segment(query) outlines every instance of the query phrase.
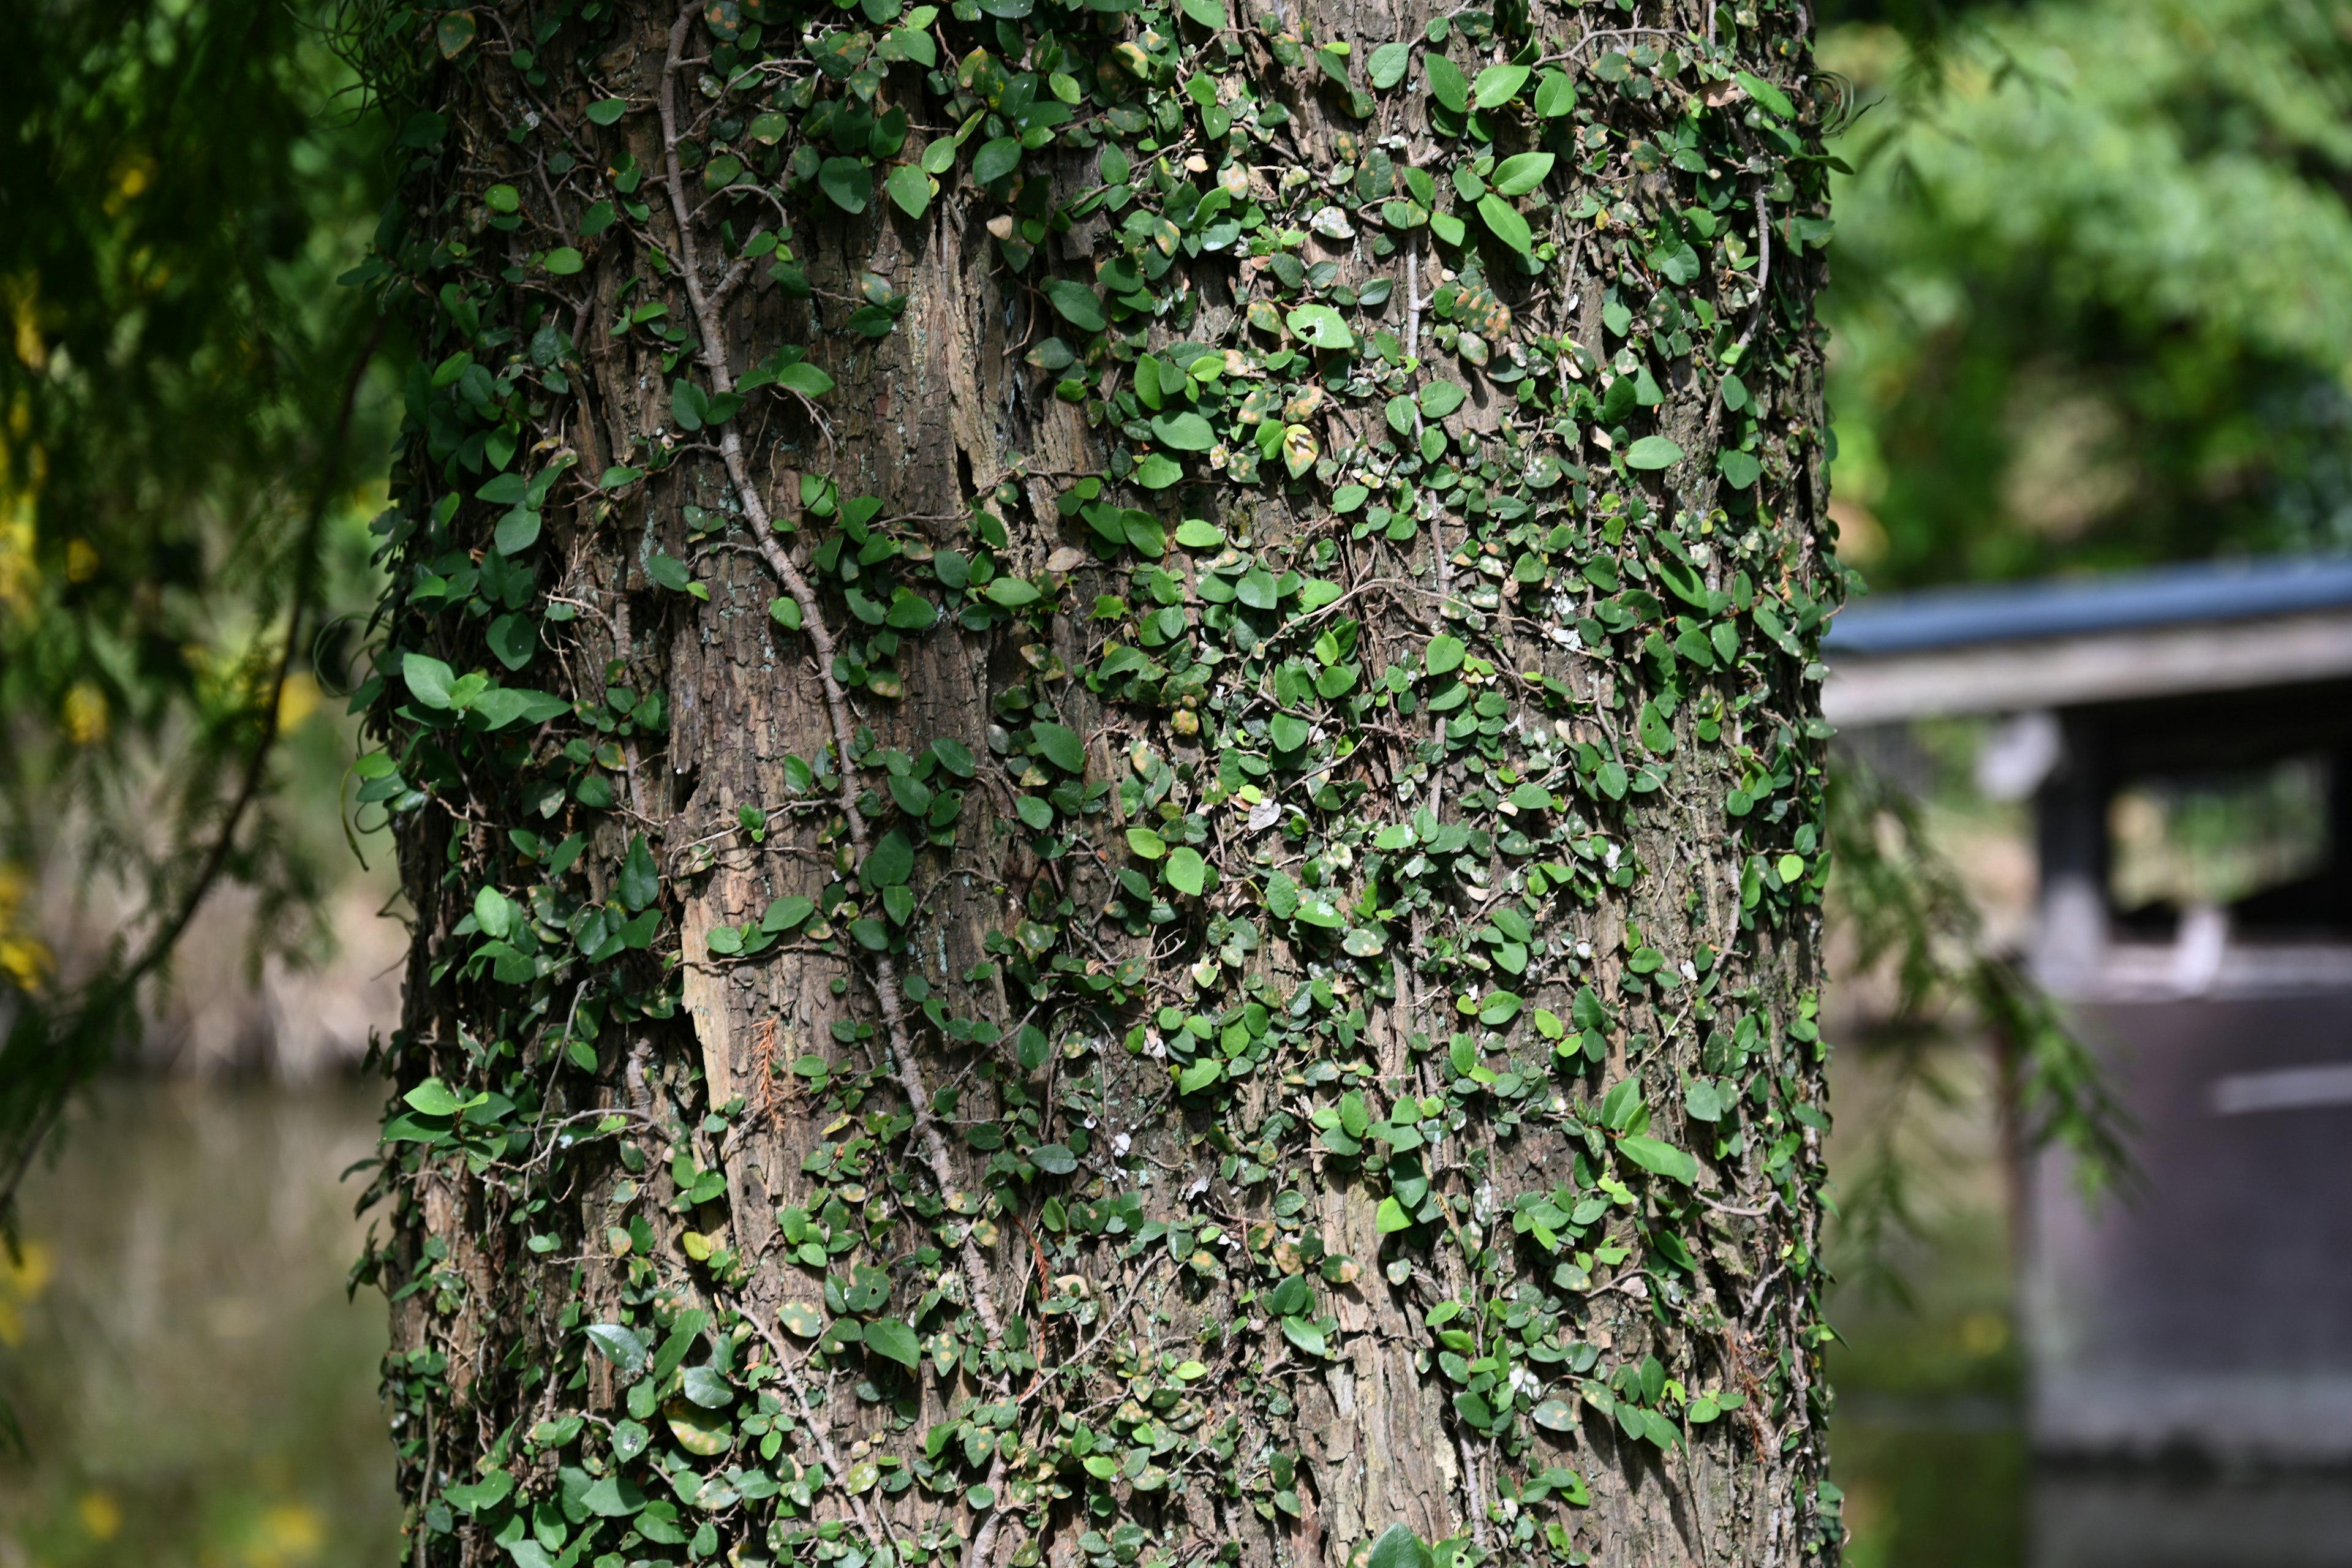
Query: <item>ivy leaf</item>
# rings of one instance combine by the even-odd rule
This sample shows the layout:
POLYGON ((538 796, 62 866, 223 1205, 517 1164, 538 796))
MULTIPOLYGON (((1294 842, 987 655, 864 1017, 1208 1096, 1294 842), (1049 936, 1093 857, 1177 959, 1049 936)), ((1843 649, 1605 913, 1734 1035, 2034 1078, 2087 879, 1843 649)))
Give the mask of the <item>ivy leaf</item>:
POLYGON ((510 557, 520 554, 536 542, 541 528, 541 514, 526 506, 519 506, 508 512, 495 527, 494 542, 500 552, 510 557))
POLYGON ((1268 879, 1264 905, 1276 919, 1287 920, 1297 914, 1299 906, 1300 890, 1297 883, 1284 872, 1277 868, 1268 879))
POLYGON ((1466 652, 1465 646, 1461 640, 1449 635, 1441 634, 1431 640, 1424 654, 1425 669, 1433 676, 1450 673, 1461 668, 1466 652))
POLYGON ((1154 436, 1165 445, 1176 450, 1197 452, 1210 450, 1215 444, 1215 434, 1210 423, 1199 414, 1187 412, 1155 417, 1150 423, 1154 436))
POLYGON ((1536 190, 1549 175, 1555 163, 1555 155, 1546 152, 1520 153, 1504 160, 1495 170, 1491 184, 1495 192, 1505 196, 1518 196, 1536 190))
POLYGON ((1735 449, 1726 449, 1718 453, 1717 467, 1726 483, 1735 489, 1745 489, 1753 485, 1760 475, 1760 464, 1753 455, 1735 449))
POLYGON ((1734 72, 1734 79, 1761 108, 1784 121, 1794 118, 1794 105, 1780 88, 1745 70, 1734 72))
POLYGON ((1355 339, 1338 311, 1328 306, 1312 303, 1299 306, 1289 313, 1286 322, 1292 332, 1319 349, 1335 350, 1352 350, 1355 346, 1355 339))
POLYGON ((908 1368, 918 1366, 921 1356, 920 1342, 914 1330, 904 1322, 894 1319, 880 1319, 865 1324, 864 1342, 867 1348, 887 1358, 908 1368))
POLYGON ((503 1468, 493 1468, 477 1483, 455 1485, 446 1488, 443 1494, 446 1500, 472 1517, 477 1517, 511 1494, 513 1488, 513 1477, 503 1468))
POLYGON ((1294 479, 1300 477, 1314 466, 1319 455, 1319 449, 1313 433, 1304 425, 1289 425, 1283 429, 1280 448, 1286 469, 1294 479))
POLYGON ((618 121, 627 111, 628 106, 625 100, 618 99, 607 99, 591 105, 585 111, 586 119, 598 126, 609 126, 618 121))
POLYGON ((695 580, 685 563, 664 552, 657 552, 646 562, 646 574, 658 585, 677 592, 683 592, 707 601, 709 596, 708 588, 695 580))
POLYGON ((1030 1157, 1040 1169, 1047 1173, 1059 1175, 1070 1173, 1077 1168, 1076 1155, 1066 1146, 1056 1142, 1039 1146, 1030 1151, 1030 1157))
POLYGON ((1481 110, 1492 109, 1508 101, 1517 94, 1530 74, 1529 68, 1521 65, 1505 63, 1489 66, 1480 71, 1475 80, 1473 96, 1475 106, 1481 110))
POLYGON ((489 729, 504 729, 517 720, 525 720, 540 725, 572 711, 572 705, 551 691, 529 691, 521 687, 493 687, 473 700, 473 715, 489 729))
POLYGON ((503 941, 511 936, 520 921, 521 910, 518 904, 496 888, 486 886, 477 895, 472 907, 476 921, 482 932, 494 940, 503 941))
POLYGON ((1719 1121, 1726 1110, 1736 1099, 1736 1093, 1727 1094, 1717 1081, 1705 1077, 1693 1079, 1685 1090, 1685 1110, 1694 1120, 1712 1123, 1719 1121))
POLYGON ((582 1500, 591 1512, 604 1518, 627 1518, 644 1510, 647 1501, 646 1495, 635 1483, 623 1477, 608 1475, 595 1480, 582 1496, 582 1500))
POLYGON ((681 1380, 681 1391, 688 1399, 697 1405, 708 1409, 723 1409, 734 1403, 734 1392, 723 1376, 709 1366, 696 1366, 685 1369, 681 1380))
POLYGON ((1020 164, 1023 148, 1019 140, 1007 136, 985 142, 975 155, 972 171, 975 182, 984 186, 1013 174, 1020 164))
POLYGON ((643 910, 654 902, 659 892, 658 872, 646 837, 641 833, 632 837, 615 883, 615 891, 625 906, 633 912, 643 910))
POLYGON ((1460 407, 1467 396, 1465 389, 1456 384, 1447 381, 1434 381, 1423 386, 1418 395, 1419 409, 1425 418, 1444 418, 1460 407))
POLYGON ((531 660, 537 647, 537 626, 528 616, 509 613, 493 620, 488 629, 487 639, 492 651, 509 670, 520 670, 531 660))
POLYGON ((1181 7, 1186 16, 1202 27, 1214 31, 1223 29, 1228 24, 1228 16, 1223 0, 1181 0, 1181 7))
POLYGON ((909 218, 921 219, 934 194, 931 179, 922 169, 913 164, 900 164, 886 179, 886 188, 891 199, 909 218))
POLYGON ((1206 865, 1201 855, 1190 847, 1181 847, 1170 854, 1163 868, 1163 878, 1170 886, 1189 896, 1199 896, 1202 891, 1206 876, 1206 865))
POLYGON ((928 629, 938 619, 938 608, 930 601, 901 586, 895 589, 886 623, 894 629, 914 631, 928 629))
POLYGON ((1443 55, 1433 53, 1424 56, 1423 68, 1432 97, 1444 108, 1457 114, 1466 111, 1468 105, 1469 84, 1457 66, 1443 55))
POLYGON ((404 1097, 404 1102, 422 1115, 442 1117, 455 1116, 465 1105, 438 1077, 426 1079, 404 1097))
POLYGON ((1659 755, 1670 754, 1675 749, 1675 743, 1673 732, 1654 701, 1645 701, 1641 708, 1638 728, 1643 743, 1653 752, 1659 755))
POLYGON ((1328 1354, 1328 1342, 1322 1331, 1309 1321, 1299 1317, 1286 1317, 1281 1320, 1281 1327, 1285 1336, 1293 1345, 1311 1355, 1322 1357, 1328 1354))
POLYGON ((1055 311, 1075 326, 1088 331, 1100 331, 1108 325, 1102 301, 1093 289, 1073 279, 1056 278, 1046 281, 1042 287, 1055 311))
POLYGON ((1181 1094, 1190 1094, 1213 1085, 1223 1076, 1222 1063, 1213 1057, 1204 1057, 1185 1068, 1179 1078, 1178 1089, 1181 1094))
POLYGON ((1030 748, 1065 772, 1074 774, 1084 774, 1086 760, 1083 742, 1076 731, 1059 723, 1042 721, 1032 725, 1030 748))
POLYGON ((1698 1173, 1696 1159, 1687 1152, 1644 1135, 1631 1135, 1620 1139, 1617 1146, 1633 1163, 1646 1170, 1667 1177, 1687 1186, 1695 1184, 1698 1173))
POLYGON ((1433 1568, 1433 1558, 1430 1550, 1407 1524, 1397 1522, 1391 1525, 1376 1539, 1366 1557, 1366 1568, 1433 1568))
POLYGON ((985 596, 992 602, 1004 608, 1016 609, 1034 603, 1042 596, 1035 586, 1025 579, 1013 576, 1004 576, 991 580, 984 591, 985 596))
POLYGON ((1381 46, 1371 51, 1367 63, 1368 79, 1374 89, 1383 90, 1394 88, 1404 79, 1410 68, 1411 45, 1404 41, 1393 41, 1381 46))
POLYGON ((806 397, 814 399, 824 396, 835 389, 835 384, 833 377, 819 367, 803 361, 781 367, 775 374, 774 384, 806 397))
POLYGON ((869 891, 906 885, 914 867, 914 848, 902 831, 894 828, 876 843, 860 869, 860 881, 869 891))
POLYGON ((1517 1016, 1522 1005, 1521 998, 1517 994, 1504 991, 1498 991, 1489 995, 1480 1008, 1478 1016, 1481 1024, 1492 1026, 1506 1023, 1517 1016))
POLYGON ((426 708, 446 710, 451 705, 451 690, 455 678, 450 667, 443 661, 420 653, 408 652, 403 658, 403 677, 413 699, 426 708))
POLYGON ((1182 479, 1183 471, 1181 465, 1162 453, 1150 452, 1138 465, 1134 476, 1136 482, 1143 488, 1154 490, 1165 489, 1182 479))
POLYGON ((1696 251, 1686 243, 1677 243, 1670 248, 1663 247, 1651 252, 1646 259, 1649 266, 1678 287, 1688 285, 1698 278, 1702 270, 1702 264, 1696 251))
POLYGON ((1654 471, 1668 468, 1684 458, 1685 454, 1681 447, 1664 436, 1644 436, 1634 442, 1626 449, 1625 460, 1628 467, 1635 469, 1654 471))
POLYGON ((1381 1199, 1376 1210, 1375 1218, 1376 1230, 1382 1234, 1391 1234, 1409 1228, 1412 1222, 1396 1198, 1391 1195, 1381 1199))
POLYGON ((809 898, 797 895, 787 895, 772 900, 760 921, 760 928, 772 935, 798 928, 814 913, 815 905, 809 898))
POLYGON ((1127 839, 1133 852, 1145 860, 1157 860, 1166 854, 1167 847, 1163 838, 1156 832, 1147 827, 1132 827, 1127 830, 1127 839))
POLYGON ((831 200, 843 210, 854 214, 862 213, 867 205, 871 192, 871 177, 863 161, 852 158, 837 156, 824 161, 819 170, 818 184, 831 200))
POLYGON ((587 1338, 616 1368, 625 1373, 634 1374, 645 1367, 648 1351, 643 1340, 633 1331, 624 1325, 601 1323, 588 1327, 584 1331, 587 1338))
POLYGON ((1490 191, 1479 199, 1476 209, 1488 230, 1510 247, 1523 255, 1531 252, 1532 234, 1524 217, 1504 199, 1490 191))

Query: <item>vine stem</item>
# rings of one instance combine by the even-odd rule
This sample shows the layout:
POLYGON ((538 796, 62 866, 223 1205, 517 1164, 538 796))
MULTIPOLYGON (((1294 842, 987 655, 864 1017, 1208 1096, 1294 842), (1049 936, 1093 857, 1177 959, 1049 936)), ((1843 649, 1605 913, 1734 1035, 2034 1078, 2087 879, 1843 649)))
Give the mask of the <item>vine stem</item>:
MULTIPOLYGON (((1758 258, 1757 297, 1747 324, 1734 348, 1735 367, 1757 332, 1769 303, 1771 252, 1770 240, 1770 218, 1767 189, 1759 180, 1753 188, 1759 247, 1758 258)), ((1711 398, 1707 425, 1700 445, 1699 460, 1703 466, 1714 449, 1723 408, 1719 379, 1717 395, 1711 398)), ((1716 489, 1709 489, 1710 509, 1716 489)))
MULTIPOLYGON (((793 1360, 791 1349, 772 1325, 740 1300, 733 1303, 735 1310, 747 1320, 768 1344, 780 1374, 791 1387, 809 1431, 835 1483, 842 1483, 847 1473, 824 1424, 820 1422, 804 1384, 793 1360)), ((870 1541, 881 1545, 886 1538, 877 1535, 859 1494, 848 1493, 848 1502, 859 1526, 870 1541)))
MULTIPOLYGON (((834 673, 835 644, 814 589, 773 536, 771 516, 751 474, 732 420, 719 435, 719 453, 747 515, 761 556, 797 605, 816 663, 838 754, 838 802, 856 855, 861 863, 871 850, 871 831, 856 802, 855 731, 846 694, 834 673)), ((670 31, 658 101, 671 208, 679 229, 680 268, 702 341, 698 355, 718 395, 732 391, 717 300, 704 290, 677 147, 676 80, 697 6, 683 7, 670 31)), ((887 954, 877 954, 869 976, 891 1049, 893 1073, 905 1093, 934 1179, 943 1195, 955 1187, 954 1166, 924 1083, 905 1016, 897 965, 887 954)), ((958 1248, 975 1310, 992 1342, 1003 1336, 978 1258, 969 1247, 958 1248)))

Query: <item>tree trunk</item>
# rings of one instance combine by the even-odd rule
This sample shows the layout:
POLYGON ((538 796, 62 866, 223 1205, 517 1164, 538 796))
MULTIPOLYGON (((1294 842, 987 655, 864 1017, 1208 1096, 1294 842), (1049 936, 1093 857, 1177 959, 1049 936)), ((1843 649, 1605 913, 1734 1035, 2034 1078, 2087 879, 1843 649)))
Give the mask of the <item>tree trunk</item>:
POLYGON ((1837 1555, 1819 1368, 1818 706, 1812 637, 1842 580, 1826 551, 1817 288, 1824 198, 1803 11, 1792 4, 1401 13, 1336 0, 1260 16, 1011 0, 920 7, 592 2, 399 17, 367 47, 379 82, 415 94, 404 206, 362 272, 415 312, 422 349, 385 534, 393 571, 361 797, 393 816, 415 930, 381 1193, 393 1224, 364 1266, 394 1300, 389 1384, 416 1564, 701 1560, 988 1563, 1286 1563, 1508 1561, 1768 1564, 1837 1555))

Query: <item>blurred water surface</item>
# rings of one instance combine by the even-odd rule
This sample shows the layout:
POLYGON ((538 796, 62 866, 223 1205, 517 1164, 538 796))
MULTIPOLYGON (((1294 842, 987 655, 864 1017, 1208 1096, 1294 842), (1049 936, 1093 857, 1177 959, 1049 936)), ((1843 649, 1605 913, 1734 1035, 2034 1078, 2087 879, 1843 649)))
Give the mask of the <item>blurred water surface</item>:
POLYGON ((309 1568, 397 1563, 401 1548, 389 1443, 374 1391, 386 1334, 383 1296, 372 1288, 347 1301, 344 1279, 366 1229, 351 1213, 360 1181, 339 1182, 342 1171, 371 1154, 381 1091, 346 1083, 300 1089, 144 1080, 109 1083, 79 1113, 58 1159, 27 1182, 21 1254, 0 1254, 0 1384, 22 1424, 30 1457, 0 1459, 0 1568, 134 1563, 160 1568, 309 1568))

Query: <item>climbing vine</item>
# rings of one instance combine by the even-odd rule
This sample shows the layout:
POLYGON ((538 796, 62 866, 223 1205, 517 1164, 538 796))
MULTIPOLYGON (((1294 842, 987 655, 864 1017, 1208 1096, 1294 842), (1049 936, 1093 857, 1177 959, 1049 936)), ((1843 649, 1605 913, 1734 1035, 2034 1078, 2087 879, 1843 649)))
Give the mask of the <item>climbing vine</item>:
POLYGON ((404 190, 352 279, 414 321, 419 350, 381 557, 389 570, 354 805, 394 823, 417 931, 377 1184, 394 1227, 359 1267, 395 1304, 387 1373, 416 1561, 910 1563, 1611 1562, 1672 1529, 1657 1485, 1684 1493, 1706 1562, 1835 1554, 1837 1496, 1822 1478, 1818 1259, 1822 1063, 1811 957, 1824 877, 1814 641, 1843 580, 1816 537, 1825 454, 1811 298, 1828 222, 1802 18, 1793 6, 1502 6, 1414 16, 1062 0, 721 0, 656 16, 608 0, 520 0, 492 10, 366 9, 347 35, 383 94, 404 104, 404 190), (924 459, 957 504, 928 510, 871 456, 888 396, 927 375, 950 388, 960 451, 924 459), (1006 361, 1003 408, 977 400, 956 311, 1006 361), (857 266, 887 232, 912 260, 857 266), (926 700, 959 670, 974 698, 926 700))

